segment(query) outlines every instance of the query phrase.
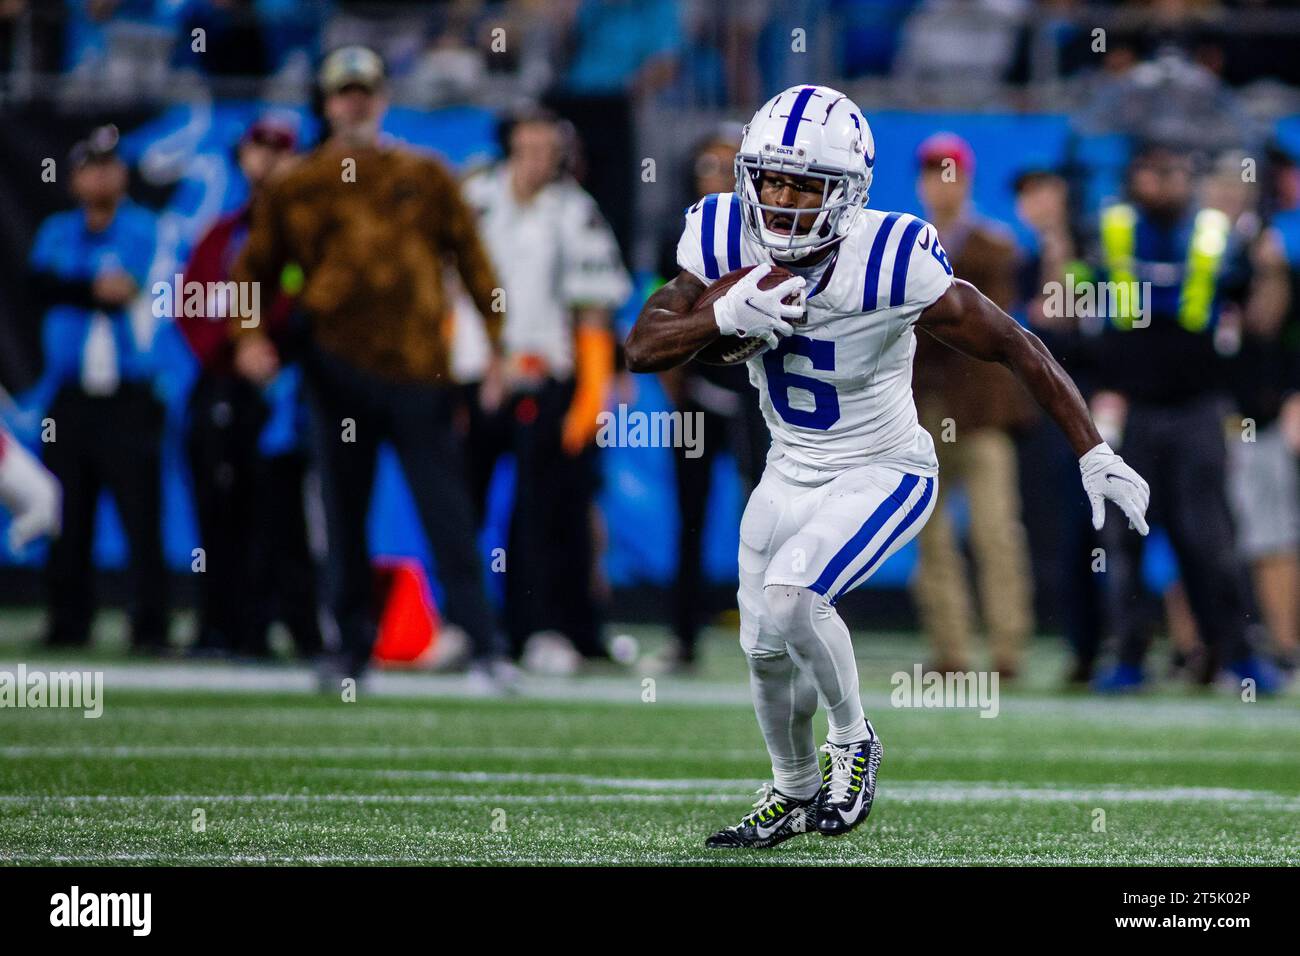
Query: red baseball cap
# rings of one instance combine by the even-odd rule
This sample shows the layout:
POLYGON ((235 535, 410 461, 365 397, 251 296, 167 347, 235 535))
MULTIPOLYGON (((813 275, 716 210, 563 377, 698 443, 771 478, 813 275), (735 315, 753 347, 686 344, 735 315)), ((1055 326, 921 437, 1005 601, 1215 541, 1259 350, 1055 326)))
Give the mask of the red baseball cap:
POLYGON ((949 132, 940 132, 930 136, 918 147, 916 156, 918 167, 923 168, 940 165, 947 159, 951 159, 959 172, 969 176, 973 175, 975 168, 975 155, 969 143, 957 134, 949 132))
POLYGON ((263 116, 254 121, 245 131, 239 144, 253 142, 277 149, 293 151, 297 147, 297 129, 288 119, 276 116, 263 116))

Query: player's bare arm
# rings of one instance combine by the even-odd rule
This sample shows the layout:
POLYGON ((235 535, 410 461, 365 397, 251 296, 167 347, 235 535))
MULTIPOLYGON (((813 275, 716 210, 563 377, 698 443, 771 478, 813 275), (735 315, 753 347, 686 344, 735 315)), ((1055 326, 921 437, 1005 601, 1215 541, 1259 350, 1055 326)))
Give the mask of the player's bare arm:
POLYGON ((1020 380, 1035 399, 1063 430, 1076 455, 1080 457, 1102 441, 1080 393, 1072 380, 1037 337, 1018 323, 968 282, 956 279, 947 292, 921 313, 917 327, 948 346, 973 358, 1003 364, 1020 380))
POLYGON ((1114 500, 1141 534, 1148 533, 1144 515, 1149 497, 1147 483, 1102 441, 1077 386, 1040 340, 992 302, 970 283, 957 279, 942 296, 922 312, 916 327, 952 348, 975 359, 1002 364, 1012 372, 1063 431, 1080 461, 1085 485, 1094 506, 1094 524, 1100 528, 1104 498, 1114 500))
POLYGON ((625 356, 628 369, 634 372, 659 372, 682 365, 701 349, 721 334, 711 307, 696 310, 694 306, 705 290, 706 284, 684 269, 673 279, 658 289, 647 299, 625 344, 625 356))

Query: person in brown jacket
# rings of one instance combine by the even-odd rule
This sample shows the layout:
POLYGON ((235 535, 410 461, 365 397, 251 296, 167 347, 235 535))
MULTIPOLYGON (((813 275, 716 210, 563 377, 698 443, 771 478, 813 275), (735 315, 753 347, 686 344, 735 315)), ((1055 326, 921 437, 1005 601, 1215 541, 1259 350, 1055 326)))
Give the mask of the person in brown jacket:
MULTIPOLYGON (((970 666, 972 607, 968 572, 945 500, 954 483, 964 486, 969 502, 969 530, 983 618, 995 668, 1005 680, 1015 676, 1032 626, 1032 592, 1026 532, 1021 520, 1017 455, 1011 432, 1030 423, 1034 414, 1033 402, 1008 370, 998 365, 973 360, 926 336, 918 336, 913 387, 921 424, 933 435, 943 477, 935 512, 919 537, 920 561, 916 591, 922 626, 933 650, 932 668, 939 671, 967 670, 970 666)), ((976 215, 970 200, 975 155, 966 141, 952 134, 935 134, 918 149, 918 194, 949 255, 954 274, 979 288, 1002 309, 1010 310, 1015 293, 1016 250, 1008 231, 976 215)))
MULTIPOLYGON (((296 263, 302 271, 300 344, 325 508, 327 543, 327 605, 343 649, 322 670, 322 686, 364 671, 377 633, 365 526, 380 442, 390 442, 397 454, 435 557, 445 617, 465 630, 474 652, 473 675, 487 687, 498 686, 512 677, 486 596, 460 447, 451 426, 452 404, 443 266, 453 264, 483 317, 494 356, 499 356, 504 303, 497 280, 454 176, 432 156, 384 141, 379 128, 387 104, 383 61, 371 49, 353 46, 335 50, 322 63, 319 80, 328 137, 281 178, 268 185, 253 209, 248 241, 233 273, 237 281, 275 290, 285 264, 296 263)), ((254 382, 267 380, 278 366, 277 347, 257 322, 237 322, 235 368, 254 382)), ((496 359, 488 378, 499 377, 496 359)))

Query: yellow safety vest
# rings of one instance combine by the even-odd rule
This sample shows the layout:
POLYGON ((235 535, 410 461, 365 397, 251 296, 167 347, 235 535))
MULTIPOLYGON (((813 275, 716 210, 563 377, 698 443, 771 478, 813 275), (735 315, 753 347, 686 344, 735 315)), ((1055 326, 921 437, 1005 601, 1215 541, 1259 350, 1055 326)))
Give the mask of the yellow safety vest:
MULTIPOLYGON (((1217 280, 1227 246, 1231 224, 1225 213, 1213 209, 1202 209, 1195 216, 1187 255, 1185 273, 1179 300, 1179 324, 1192 333, 1204 331, 1210 323, 1217 280)), ((1130 204, 1117 204, 1103 209, 1101 216, 1101 244, 1109 281, 1129 291, 1123 298, 1125 304, 1115 310, 1112 320, 1118 329, 1132 329, 1137 286, 1135 259, 1137 212, 1130 204)))

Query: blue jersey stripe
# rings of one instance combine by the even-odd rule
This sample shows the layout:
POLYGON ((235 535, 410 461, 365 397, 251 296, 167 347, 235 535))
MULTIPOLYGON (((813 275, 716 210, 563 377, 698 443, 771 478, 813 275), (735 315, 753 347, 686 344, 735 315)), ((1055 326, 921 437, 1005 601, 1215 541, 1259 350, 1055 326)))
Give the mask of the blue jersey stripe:
POLYGON ((902 508, 919 479, 916 475, 907 474, 892 494, 884 500, 861 527, 832 558, 810 589, 818 594, 825 594, 843 572, 871 542, 892 516, 902 508))
POLYGON ((851 589, 874 570, 881 557, 899 536, 912 526, 924 512, 933 493, 935 479, 923 478, 925 486, 919 499, 909 513, 896 527, 862 568, 834 596, 832 603, 841 595, 851 589))
POLYGON ((905 302, 906 282, 910 262, 912 245, 924 224, 920 219, 913 219, 905 229, 897 249, 891 285, 890 307, 899 307, 905 302))
POLYGON ((797 96, 783 132, 782 144, 788 146, 793 145, 803 113, 809 100, 815 92, 815 87, 804 87, 797 96))
POLYGON ((714 233, 716 220, 717 194, 710 194, 705 200, 702 216, 701 229, 701 248, 706 277, 712 280, 720 277, 719 269, 714 249, 714 233))
POLYGON ((727 251, 728 271, 733 271, 741 267, 740 251, 741 207, 739 196, 733 192, 730 204, 727 251))
POLYGON ((865 279, 862 308, 863 312, 875 310, 878 306, 878 288, 880 271, 886 243, 894 225, 900 217, 900 213, 894 212, 887 215, 880 225, 869 253, 865 279))

